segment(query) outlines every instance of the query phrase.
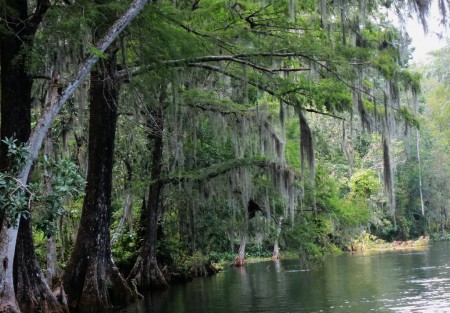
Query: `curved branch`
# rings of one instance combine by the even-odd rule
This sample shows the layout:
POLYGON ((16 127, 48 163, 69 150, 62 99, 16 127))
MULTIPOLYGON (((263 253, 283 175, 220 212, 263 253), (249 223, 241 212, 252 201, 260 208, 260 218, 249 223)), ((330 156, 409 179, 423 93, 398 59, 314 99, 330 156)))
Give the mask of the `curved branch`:
MULTIPOLYGON (((33 162, 37 159, 38 153, 44 138, 52 122, 71 95, 72 95, 81 83, 88 75, 92 67, 98 60, 98 55, 91 55, 80 65, 76 74, 71 83, 63 90, 61 94, 56 94, 53 92, 54 95, 42 113, 29 139, 30 153, 25 165, 18 178, 24 183, 26 183, 33 162)), ((134 0, 127 11, 115 22, 97 44, 95 48, 103 53, 118 36, 138 14, 144 7, 148 0, 134 0)), ((56 92, 57 86, 51 86, 56 92)))
POLYGON ((167 184, 185 182, 203 182, 227 173, 238 168, 252 166, 264 169, 273 169, 279 172, 287 172, 292 174, 294 178, 300 179, 301 175, 286 166, 276 162, 260 158, 243 158, 239 159, 235 159, 219 164, 214 165, 194 171, 181 174, 168 176, 152 182, 151 183, 159 182, 163 184, 167 184))
MULTIPOLYGON (((297 100, 294 104, 290 99, 283 98, 283 96, 288 95, 285 93, 281 96, 277 95, 275 91, 266 86, 261 84, 261 83, 250 80, 238 75, 225 70, 219 67, 207 64, 201 63, 189 63, 188 66, 193 67, 201 68, 218 72, 229 77, 244 81, 263 91, 264 91, 271 95, 284 101, 288 104, 295 107, 301 107, 297 100)), ((300 108, 304 111, 331 117, 336 118, 341 120, 345 120, 344 118, 330 113, 318 111, 310 108, 300 108)))
POLYGON ((38 0, 35 12, 31 16, 29 19, 29 23, 33 26, 31 27, 37 28, 40 23, 42 20, 45 14, 51 6, 51 4, 49 0, 38 0))

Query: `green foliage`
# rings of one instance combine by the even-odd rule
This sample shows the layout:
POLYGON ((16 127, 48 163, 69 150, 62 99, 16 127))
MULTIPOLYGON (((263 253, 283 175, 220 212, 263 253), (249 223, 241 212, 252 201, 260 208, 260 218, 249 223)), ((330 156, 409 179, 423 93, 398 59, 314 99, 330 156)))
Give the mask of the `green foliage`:
POLYGON ((95 56, 100 59, 106 59, 108 58, 108 54, 102 51, 97 49, 96 47, 91 45, 89 49, 89 53, 93 56, 95 56))
POLYGON ((176 258, 175 259, 175 267, 174 265, 175 272, 182 272, 186 273, 190 271, 192 269, 198 269, 208 262, 208 259, 199 252, 197 251, 190 255, 186 255, 178 254, 176 258))
POLYGON ((370 170, 361 170, 356 172, 351 178, 349 183, 350 185, 350 199, 368 199, 377 193, 381 187, 381 184, 377 176, 377 174, 374 170, 368 169, 370 170))
POLYGON ((35 249, 35 251, 38 261, 42 268, 46 268, 47 254, 47 246, 46 248, 47 240, 47 236, 42 232, 38 230, 34 229, 33 230, 33 241, 35 249))
POLYGON ((363 227, 368 224, 372 216, 368 203, 371 194, 378 190, 380 183, 372 178, 373 173, 369 171, 366 175, 354 175, 349 189, 346 185, 346 180, 339 180, 335 177, 331 176, 327 170, 323 167, 318 167, 316 174, 316 203, 320 218, 323 225, 328 225, 328 228, 324 237, 325 247, 333 244, 342 249, 346 249, 354 237, 358 235, 363 227))
POLYGON ((29 152, 27 145, 23 143, 18 144, 16 139, 10 138, 5 138, 2 142, 8 146, 9 169, 0 173, 0 215, 5 216, 13 223, 17 222, 19 216, 27 216, 29 213, 29 197, 33 196, 32 192, 28 186, 22 184, 17 178, 18 175, 24 165, 29 152))
POLYGON ((296 222, 294 226, 283 234, 283 240, 286 246, 297 251, 303 266, 306 268, 310 268, 316 266, 322 262, 324 257, 331 245, 328 240, 328 235, 331 231, 331 223, 325 218, 317 216, 303 215, 296 222))
POLYGON ((74 164, 74 162, 68 159, 64 158, 57 161, 53 160, 52 158, 44 157, 44 166, 49 167, 52 174, 52 185, 55 193, 61 197, 64 196, 68 196, 72 198, 77 198, 81 196, 83 192, 85 181, 81 175, 80 175, 78 166, 74 164))
POLYGON ((376 236, 365 231, 364 231, 357 237, 356 237, 352 240, 351 247, 351 251, 357 251, 374 250, 379 248, 386 247, 386 241, 382 239, 381 239, 376 236))
POLYGON ((266 247, 261 247, 256 244, 252 244, 247 247, 246 248, 245 258, 248 259, 257 259, 257 260, 270 258, 272 256, 272 252, 270 248, 274 248, 270 246, 270 245, 266 247))
POLYGON ((352 231, 354 228, 358 229, 362 226, 367 224, 370 221, 371 215, 366 199, 353 199, 351 200, 347 199, 335 198, 330 200, 330 207, 332 211, 330 215, 334 221, 336 229, 336 234, 339 235, 339 231, 352 231))
MULTIPOLYGON (((391 1, 368 1, 367 10, 368 20, 352 26, 347 22, 361 18, 353 5, 337 6, 327 2, 329 17, 320 16, 316 0, 301 1, 290 9, 285 1, 259 2, 245 0, 236 2, 210 0, 194 1, 181 0, 176 2, 158 1, 148 6, 116 44, 120 70, 124 69, 137 74, 130 75, 131 83, 123 85, 120 122, 139 125, 118 130, 117 158, 132 163, 132 191, 138 194, 148 182, 149 157, 145 145, 145 131, 139 128, 142 118, 153 118, 148 112, 157 105, 164 107, 164 129, 161 133, 164 142, 163 175, 164 189, 162 225, 163 235, 158 244, 158 261, 184 271, 205 261, 204 255, 210 255, 215 260, 232 259, 230 250, 235 245, 244 220, 245 209, 231 203, 241 187, 230 191, 229 173, 237 169, 248 168, 253 177, 251 195, 257 197, 267 196, 265 215, 259 215, 249 223, 248 256, 268 256, 277 231, 269 216, 275 220, 283 218, 282 233, 283 249, 297 249, 306 267, 317 263, 337 245, 343 249, 370 223, 388 236, 416 233, 414 219, 406 217, 417 212, 417 171, 399 166, 403 183, 397 189, 398 229, 385 211, 381 187, 380 151, 376 135, 359 135, 360 129, 353 114, 355 93, 359 93, 367 115, 379 114, 373 121, 375 130, 381 130, 380 116, 394 111, 383 112, 382 104, 375 111, 375 104, 384 102, 386 82, 419 93, 419 76, 403 69, 399 53, 402 43, 400 35, 378 11, 380 5, 390 6, 391 1), (315 132, 317 170, 315 181, 297 180, 294 184, 300 191, 293 196, 300 203, 292 225, 285 215, 287 202, 266 173, 254 168, 274 161, 300 170, 301 164, 298 120, 293 110, 302 110, 315 132), (288 106, 285 118, 286 139, 281 137, 278 114, 280 100, 288 106), (338 115, 339 120, 333 121, 310 114, 306 110, 338 115), (271 152, 275 136, 286 160, 271 152)), ((104 59, 107 55, 86 42, 104 31, 129 2, 79 0, 71 6, 53 6, 46 16, 45 25, 36 35, 32 71, 42 75, 57 54, 57 62, 70 64, 90 53, 104 59)), ((35 192, 36 228, 47 236, 55 233, 55 220, 64 213, 75 223, 79 220, 83 182, 75 166, 67 160, 55 161, 44 158, 44 165, 51 173, 51 190, 44 194, 32 190, 46 189, 37 182, 34 188, 19 187, 6 173, 0 174, 0 206, 9 215, 26 214, 29 190, 35 192), (74 198, 77 202, 68 209, 68 198, 74 198)), ((446 177, 435 164, 447 164, 448 160, 430 152, 424 160, 429 170, 426 177, 429 205, 435 212, 447 198, 446 177)), ((118 263, 128 267, 136 256, 140 244, 134 227, 123 229, 112 251, 118 263)), ((448 88, 444 85, 432 100, 438 126, 430 132, 440 134, 441 152, 448 146, 448 110, 440 103, 447 98, 448 88)), ((125 171, 117 161, 113 205, 112 228, 117 228, 125 171)), ((25 152, 12 141, 8 141, 16 169, 20 169, 25 152)), ((418 118, 404 107, 395 114, 409 125, 418 126, 418 118)), ((53 124, 57 137, 65 137, 71 131, 66 120, 62 119, 53 124)), ((73 101, 65 113, 72 122, 81 117, 83 111, 73 101)), ((60 64, 56 64, 64 83, 71 70, 60 64)), ((444 218, 440 216, 429 220, 440 221, 444 218)), ((445 69, 439 69, 439 73, 446 75, 445 69)))
POLYGON ((1 214, 4 214, 11 221, 16 222, 19 216, 26 216, 29 214, 28 203, 28 193, 21 188, 17 188, 17 185, 14 180, 8 179, 10 178, 0 173, 0 200, 1 214))
POLYGON ((226 99, 222 99, 218 98, 214 92, 210 91, 204 91, 197 89, 189 89, 182 92, 181 96, 181 100, 185 105, 195 107, 206 110, 206 109, 210 109, 221 114, 240 113, 245 114, 246 110, 242 108, 242 106, 232 101, 226 99))
POLYGON ((351 107, 352 103, 352 98, 351 93, 345 85, 340 82, 337 82, 333 79, 322 79, 318 85, 317 84, 317 89, 312 92, 315 98, 314 102, 317 108, 323 111, 340 112, 344 111, 348 111, 351 107))
POLYGON ((173 267, 177 268, 182 267, 185 262, 186 258, 189 256, 189 252, 185 248, 184 244, 174 237, 165 236, 165 237, 158 240, 157 258, 160 263, 173 267))
POLYGON ((47 186, 42 187, 39 198, 39 202, 34 205, 40 207, 39 213, 35 220, 37 229, 43 231, 46 236, 54 235, 56 232, 56 221, 64 212, 64 202, 70 199, 76 199, 83 196, 85 181, 79 173, 78 167, 71 161, 67 159, 61 159, 57 161, 44 155, 43 166, 52 174, 51 177, 47 177, 47 186))
POLYGON ((388 80, 392 79, 397 72, 398 68, 396 61, 396 60, 392 55, 392 51, 388 50, 384 50, 379 53, 372 61, 372 65, 379 70, 382 75, 388 80))
POLYGON ((125 268, 129 271, 138 255, 139 251, 138 241, 137 234, 135 230, 136 228, 131 229, 128 227, 124 227, 117 240, 112 247, 111 251, 114 258, 118 266, 123 269, 125 268))
POLYGON ((199 218, 196 226, 199 235, 197 237, 198 247, 206 254, 224 251, 229 251, 230 242, 227 235, 227 231, 233 222, 232 212, 229 208, 222 206, 218 206, 213 210, 208 210, 203 208, 196 214, 199 218), (228 221, 228 223, 224 223, 224 221, 228 221))
POLYGON ((209 258, 211 261, 212 262, 218 264, 229 264, 234 260, 236 256, 234 252, 218 252, 214 251, 209 253, 209 258))
POLYGON ((28 146, 24 143, 20 143, 18 144, 16 139, 12 138, 6 138, 1 141, 8 146, 7 158, 8 157, 12 159, 9 165, 9 169, 6 171, 12 175, 17 175, 21 170, 24 165, 29 152, 28 146))
POLYGON ((420 80, 421 82, 422 75, 418 72, 412 72, 407 70, 403 70, 399 72, 399 79, 403 84, 405 89, 411 91, 416 94, 420 93, 421 89, 420 80))
POLYGON ((401 107, 396 113, 397 118, 405 122, 408 126, 412 126, 418 128, 419 128, 419 121, 408 108, 404 107, 401 107))

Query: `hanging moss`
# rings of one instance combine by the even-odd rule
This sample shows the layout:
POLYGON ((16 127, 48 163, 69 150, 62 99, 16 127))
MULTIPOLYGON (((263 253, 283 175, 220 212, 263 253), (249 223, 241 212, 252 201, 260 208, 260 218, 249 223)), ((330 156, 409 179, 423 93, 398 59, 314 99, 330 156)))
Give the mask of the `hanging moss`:
POLYGON ((390 154, 390 149, 388 139, 384 134, 382 138, 383 150, 383 161, 384 179, 384 183, 385 189, 389 200, 389 204, 395 221, 395 214, 396 210, 395 203, 395 199, 393 183, 393 179, 392 164, 390 154))
MULTIPOLYGON (((431 7, 432 1, 428 0, 416 0, 414 1, 409 1, 410 6, 412 6, 415 11, 419 14, 419 18, 426 33, 428 29, 427 16, 429 11, 431 7)), ((442 7, 441 3, 440 2, 440 7, 442 7)), ((444 7, 445 9, 445 4, 444 7)))
POLYGON ((405 90, 409 90, 413 93, 417 94, 420 93, 421 89, 420 82, 421 78, 421 74, 417 72, 412 72, 405 70, 398 72, 398 77, 399 81, 403 84, 405 90))
POLYGON ((366 131, 370 131, 370 124, 368 115, 366 111, 366 107, 364 103, 364 101, 360 92, 355 92, 354 94, 356 105, 357 110, 361 121, 362 128, 366 131))
POLYGON ((404 121, 405 125, 414 127, 419 128, 420 124, 419 121, 409 109, 403 106, 397 110, 396 115, 397 119, 404 121))
POLYGON ((299 120, 300 132, 300 154, 303 174, 305 170, 305 160, 309 168, 310 177, 314 179, 315 175, 315 163, 314 152, 313 139, 312 132, 308 124, 306 119, 301 111, 302 110, 297 110, 299 120))

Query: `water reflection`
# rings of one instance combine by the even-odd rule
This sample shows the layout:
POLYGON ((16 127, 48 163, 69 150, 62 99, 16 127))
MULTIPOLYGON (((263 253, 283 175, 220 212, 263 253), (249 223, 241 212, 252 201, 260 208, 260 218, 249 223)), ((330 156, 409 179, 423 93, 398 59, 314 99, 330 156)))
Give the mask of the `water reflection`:
POLYGON ((414 251, 392 252, 362 255, 346 255, 327 258, 322 268, 306 271, 302 271, 298 260, 279 260, 249 264, 242 268, 229 268, 215 276, 196 280, 186 285, 173 286, 167 291, 149 294, 144 300, 126 310, 128 312, 154 312, 158 313, 201 312, 355 312, 450 312, 450 263, 449 253, 450 245, 446 243, 438 243, 423 251, 414 251))

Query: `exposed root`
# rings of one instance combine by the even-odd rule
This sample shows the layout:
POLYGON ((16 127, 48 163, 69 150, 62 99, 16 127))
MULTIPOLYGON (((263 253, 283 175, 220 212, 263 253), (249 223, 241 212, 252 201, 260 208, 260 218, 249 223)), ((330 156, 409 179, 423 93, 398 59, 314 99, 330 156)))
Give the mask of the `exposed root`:
POLYGON ((118 269, 112 261, 108 267, 109 271, 109 278, 111 282, 112 288, 109 289, 111 298, 113 304, 118 305, 132 302, 136 301, 139 297, 139 293, 129 286, 127 282, 124 278, 120 273, 118 269))
POLYGON ((44 276, 39 266, 33 245, 30 220, 22 218, 20 224, 19 232, 16 247, 16 253, 14 261, 14 269, 15 291, 16 297, 21 313, 34 313, 38 312, 49 313, 64 313, 69 311, 63 303, 59 302, 50 289, 44 276))
POLYGON ((129 281, 134 280, 139 288, 146 289, 164 289, 168 287, 168 284, 166 279, 159 267, 156 260, 152 261, 147 258, 142 258, 142 256, 139 256, 131 272, 127 279, 129 281))
POLYGON ((189 273, 188 274, 193 277, 211 276, 212 275, 217 274, 219 271, 209 262, 207 263, 202 264, 199 266, 193 266, 189 269, 189 273))
POLYGON ((99 258, 94 258, 90 257, 79 264, 86 263, 78 268, 74 269, 73 276, 65 278, 65 287, 68 292, 68 304, 71 312, 75 312, 79 313, 86 312, 106 312, 116 307, 120 307, 128 304, 137 298, 137 296, 128 285, 126 281, 121 276, 117 268, 112 260, 106 260, 99 258), (86 265, 86 269, 82 275, 81 271, 86 265), (82 286, 81 292, 78 290, 82 286))
POLYGON ((245 259, 239 256, 238 255, 232 264, 232 266, 239 267, 240 267, 244 266, 245 262, 245 259))
POLYGON ((20 311, 18 307, 18 305, 15 301, 7 300, 9 299, 0 298, 0 313, 20 313, 20 311))
POLYGON ((58 286, 53 290, 53 294, 54 296, 57 300, 63 307, 63 309, 64 313, 69 313, 67 296, 64 290, 63 284, 60 280, 56 285, 58 286))

